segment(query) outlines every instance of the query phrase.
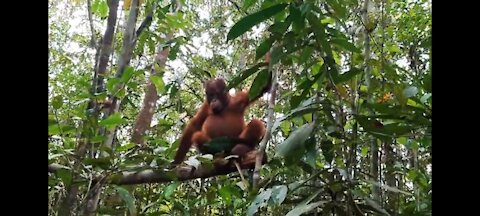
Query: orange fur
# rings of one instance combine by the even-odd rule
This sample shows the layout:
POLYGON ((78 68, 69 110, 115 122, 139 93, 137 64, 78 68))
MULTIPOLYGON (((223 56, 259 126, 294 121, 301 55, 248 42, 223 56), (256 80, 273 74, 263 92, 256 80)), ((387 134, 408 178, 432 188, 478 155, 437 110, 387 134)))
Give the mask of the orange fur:
MULTIPOLYGON (((206 99, 202 106, 186 127, 183 132, 179 147, 176 154, 173 164, 180 164, 185 158, 186 154, 194 143, 203 154, 201 149, 204 144, 215 138, 222 137, 226 137, 239 138, 243 139, 246 143, 238 143, 232 150, 232 154, 243 156, 249 151, 254 149, 258 144, 265 134, 266 129, 262 121, 256 119, 252 120, 249 124, 245 124, 244 116, 246 109, 261 96, 249 101, 248 92, 241 91, 232 96, 228 94, 225 83, 223 79, 216 79, 206 82, 205 87, 206 99)), ((262 94, 270 90, 266 87, 262 92, 262 94)))

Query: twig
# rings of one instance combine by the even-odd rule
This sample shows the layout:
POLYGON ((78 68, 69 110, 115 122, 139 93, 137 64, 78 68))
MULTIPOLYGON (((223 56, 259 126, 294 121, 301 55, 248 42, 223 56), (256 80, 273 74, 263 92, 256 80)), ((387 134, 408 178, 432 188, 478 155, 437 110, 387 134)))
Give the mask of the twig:
POLYGON ((87 0, 87 10, 90 27, 91 33, 91 43, 92 47, 96 47, 95 30, 94 30, 92 14, 91 7, 91 0, 87 0))

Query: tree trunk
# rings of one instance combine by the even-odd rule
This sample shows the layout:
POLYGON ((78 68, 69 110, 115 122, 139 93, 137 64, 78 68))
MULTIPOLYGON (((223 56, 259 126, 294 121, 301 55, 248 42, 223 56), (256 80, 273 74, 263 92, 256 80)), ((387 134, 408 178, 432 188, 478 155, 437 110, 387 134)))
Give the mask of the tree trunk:
MULTIPOLYGON (((388 143, 384 143, 385 159, 386 170, 385 175, 385 179, 388 186, 396 188, 397 186, 397 181, 395 176, 394 171, 395 153, 393 151, 392 144, 388 143)), ((397 200, 398 202, 397 195, 399 194, 389 191, 388 190, 386 194, 387 198, 387 202, 388 210, 392 215, 396 215, 396 211, 395 211, 397 204, 397 200)))
MULTIPOLYGON (((74 163, 72 171, 72 183, 68 186, 66 196, 60 206, 58 213, 59 216, 70 215, 73 208, 74 209, 79 187, 79 186, 73 182, 78 178, 78 175, 82 158, 84 158, 89 143, 87 134, 88 128, 91 125, 88 123, 92 118, 97 120, 99 108, 94 99, 90 99, 89 105, 87 108, 86 112, 89 113, 89 109, 94 109, 93 115, 87 115, 87 119, 83 122, 83 129, 79 139, 80 140, 76 148, 75 154, 78 158, 74 163)), ((103 77, 104 77, 110 56, 114 32, 117 16, 118 0, 108 0, 109 14, 107 20, 107 27, 103 37, 101 46, 97 51, 97 57, 94 70, 94 77, 92 83, 92 94, 103 92, 103 77)))

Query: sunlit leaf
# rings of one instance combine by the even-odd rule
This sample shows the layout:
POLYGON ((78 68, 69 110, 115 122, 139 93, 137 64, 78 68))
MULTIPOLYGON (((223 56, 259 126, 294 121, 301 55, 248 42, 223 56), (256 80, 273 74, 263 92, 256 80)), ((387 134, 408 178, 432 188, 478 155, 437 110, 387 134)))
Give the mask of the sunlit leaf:
POLYGON ((256 12, 244 17, 236 23, 234 25, 230 30, 227 35, 227 40, 232 40, 236 38, 252 28, 254 26, 271 17, 285 9, 286 5, 288 4, 279 4, 264 9, 260 11, 256 12))

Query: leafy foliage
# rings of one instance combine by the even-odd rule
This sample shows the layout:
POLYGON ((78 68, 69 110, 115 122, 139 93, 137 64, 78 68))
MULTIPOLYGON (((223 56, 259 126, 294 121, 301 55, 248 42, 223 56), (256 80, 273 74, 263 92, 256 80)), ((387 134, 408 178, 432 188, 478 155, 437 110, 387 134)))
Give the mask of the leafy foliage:
MULTIPOLYGON (((220 75, 228 79, 228 88, 250 89, 250 98, 256 97, 275 70, 278 82, 271 136, 266 153, 270 161, 262 167, 260 188, 254 191, 235 174, 185 182, 177 181, 129 186, 108 184, 104 186, 97 212, 104 214, 157 215, 295 215, 316 213, 320 215, 358 215, 366 213, 388 215, 431 215, 432 174, 431 167, 432 68, 431 63, 431 1, 369 1, 366 20, 362 20, 364 1, 340 0, 314 1, 255 0, 239 1, 183 1, 182 8, 176 12, 176 1, 141 1, 136 29, 152 10, 152 21, 137 38, 129 64, 116 76, 122 57, 124 31, 130 7, 123 8, 118 15, 111 46, 112 54, 107 56, 105 74, 98 74, 99 49, 109 16, 109 1, 91 0, 92 21, 87 18, 87 1, 49 1, 49 126, 49 164, 59 164, 65 167, 49 174, 49 214, 57 214, 72 187, 78 187, 78 195, 74 201, 77 213, 96 188, 92 186, 99 176, 155 168, 162 170, 168 166, 174 155, 183 126, 194 114, 204 97, 202 87, 203 81, 220 75), (157 93, 153 119, 142 136, 145 145, 139 146, 131 138, 150 87, 157 93), (269 65, 263 62, 268 51, 271 57, 269 65), (164 59, 167 65, 161 65, 157 59, 164 59), (169 48, 165 56, 161 52, 164 47, 169 48)), ((246 113, 247 119, 262 118, 266 121, 267 101, 263 98, 246 113)), ((231 149, 231 141, 219 139, 211 142, 212 153, 231 149)), ((211 165, 210 156, 188 158, 188 163, 197 167, 211 165)), ((170 177, 176 174, 167 172, 170 177)))

